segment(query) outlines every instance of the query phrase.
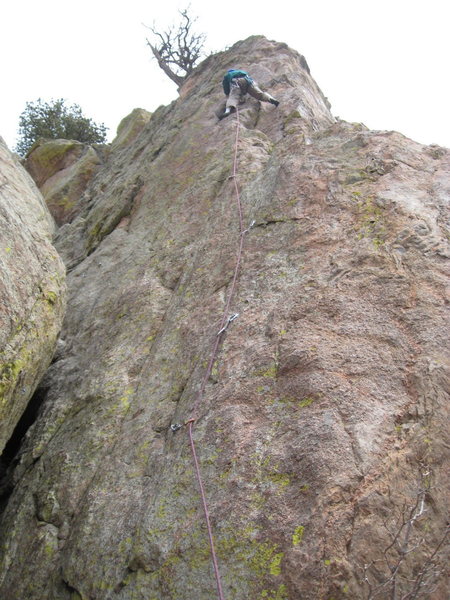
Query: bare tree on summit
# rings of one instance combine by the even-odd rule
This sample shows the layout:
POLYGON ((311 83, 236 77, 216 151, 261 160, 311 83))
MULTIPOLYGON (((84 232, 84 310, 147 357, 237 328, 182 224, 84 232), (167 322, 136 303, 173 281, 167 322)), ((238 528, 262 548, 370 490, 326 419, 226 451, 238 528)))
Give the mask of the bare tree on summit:
POLYGON ((203 54, 204 43, 206 39, 206 35, 202 33, 196 34, 191 31, 192 26, 196 19, 192 19, 188 12, 189 7, 179 11, 182 18, 179 24, 171 26, 165 32, 159 32, 154 26, 149 28, 155 36, 153 40, 146 39, 147 44, 150 48, 160 67, 168 77, 180 87, 188 76, 193 70, 196 64, 203 54))

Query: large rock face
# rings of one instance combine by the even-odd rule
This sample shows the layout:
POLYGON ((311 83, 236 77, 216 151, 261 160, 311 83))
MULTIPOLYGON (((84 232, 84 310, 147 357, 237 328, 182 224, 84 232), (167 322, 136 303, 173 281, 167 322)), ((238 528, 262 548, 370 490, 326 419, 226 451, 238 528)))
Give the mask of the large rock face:
POLYGON ((54 224, 42 198, 28 174, 14 158, 0 138, 0 318, 0 453, 10 438, 31 397, 48 366, 53 354, 58 334, 62 324, 65 296, 65 271, 64 266, 51 242, 54 224))
POLYGON ((423 597, 444 598, 445 459, 448 371, 446 361, 445 283, 448 242, 444 228, 450 182, 447 150, 419 145, 394 132, 371 132, 361 125, 335 121, 302 56, 285 46, 256 36, 206 60, 186 82, 177 101, 156 111, 138 136, 127 145, 119 145, 87 190, 85 210, 58 231, 56 243, 69 268, 70 300, 63 331, 64 348, 45 376, 43 410, 28 434, 10 484, 15 487, 2 514, 0 596, 13 600, 192 600, 216 598, 207 538, 186 428, 173 432, 170 425, 187 421, 198 398, 194 434, 208 501, 225 599, 264 600, 399 598, 418 586, 423 597), (245 228, 254 220, 254 227, 244 234, 244 252, 230 312, 240 313, 223 335, 203 396, 199 393, 232 283, 240 236, 233 174, 236 116, 218 122, 214 113, 223 100, 221 81, 225 69, 242 66, 281 102, 278 108, 249 99, 241 108, 236 168, 245 228))

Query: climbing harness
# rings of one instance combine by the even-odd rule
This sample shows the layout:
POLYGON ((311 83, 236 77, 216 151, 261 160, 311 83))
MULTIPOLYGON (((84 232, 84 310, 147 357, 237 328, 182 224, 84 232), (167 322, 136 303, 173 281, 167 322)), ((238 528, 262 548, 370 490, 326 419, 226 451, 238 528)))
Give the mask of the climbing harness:
MULTIPOLYGON (((232 282, 222 317, 219 330, 216 335, 207 367, 189 419, 184 423, 188 428, 189 440, 199 489, 208 533, 211 555, 216 582, 218 600, 224 600, 223 592, 211 524, 207 500, 201 473, 200 466, 193 437, 193 430, 196 419, 197 410, 202 402, 206 385, 210 377, 222 337, 229 325, 240 315, 236 313, 230 314, 229 310, 234 294, 242 257, 245 234, 256 224, 254 220, 244 231, 242 207, 239 189, 236 177, 237 173, 237 158, 240 126, 238 109, 236 106, 236 132, 234 154, 232 179, 234 183, 239 224, 239 240, 235 267, 232 282)), ((172 431, 177 431, 172 424, 172 431)), ((177 429, 179 424, 174 424, 177 429)))

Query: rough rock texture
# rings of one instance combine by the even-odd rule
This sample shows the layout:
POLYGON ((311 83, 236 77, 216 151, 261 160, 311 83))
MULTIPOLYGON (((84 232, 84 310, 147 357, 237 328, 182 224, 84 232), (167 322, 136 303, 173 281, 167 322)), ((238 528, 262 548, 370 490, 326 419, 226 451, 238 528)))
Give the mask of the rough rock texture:
POLYGON ((117 129, 117 135, 112 144, 113 151, 128 145, 135 140, 138 135, 151 118, 151 113, 141 108, 136 108, 126 117, 121 121, 117 129))
POLYGON ((214 112, 223 100, 221 80, 224 70, 238 64, 282 102, 278 108, 249 99, 241 108, 237 159, 244 225, 256 224, 245 236, 243 260, 231 309, 240 315, 226 330, 193 429, 208 498, 226 600, 324 600, 401 597, 423 581, 419 598, 444 599, 445 456, 448 414, 445 301, 448 249, 449 152, 443 148, 422 146, 394 132, 371 132, 362 125, 335 121, 303 58, 286 46, 256 36, 206 60, 186 82, 177 101, 157 110, 133 142, 113 152, 86 192, 86 206, 76 219, 59 230, 56 243, 69 268, 70 300, 63 332, 64 347, 46 374, 41 393, 46 394, 42 412, 29 431, 10 484, 15 487, 2 516, 0 595, 8 599, 109 600, 210 600, 216 597, 206 532, 185 427, 173 434, 169 425, 184 422, 191 415, 229 291, 240 237, 232 173, 236 117, 217 122, 214 112))
POLYGON ((25 166, 39 188, 55 221, 59 225, 72 221, 83 208, 83 193, 103 162, 104 147, 98 145, 92 146, 73 140, 43 140, 35 144, 26 159, 25 166))
POLYGON ((0 453, 4 448, 51 360, 63 318, 65 290, 65 271, 64 266, 51 242, 54 224, 39 192, 30 177, 6 147, 4 141, 0 138, 0 385, 0 453))

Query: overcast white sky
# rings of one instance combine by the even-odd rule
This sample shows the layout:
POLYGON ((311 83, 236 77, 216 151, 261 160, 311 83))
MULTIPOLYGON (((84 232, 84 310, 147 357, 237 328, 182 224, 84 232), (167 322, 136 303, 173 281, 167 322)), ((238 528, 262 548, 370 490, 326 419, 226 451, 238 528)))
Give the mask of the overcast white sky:
POLYGON ((225 0, 219 3, 208 0, 128 0, 116 3, 112 0, 78 0, 71 2, 56 0, 6 0, 2 4, 0 22, 0 55, 2 59, 2 88, 0 110, 0 133, 11 149, 15 146, 19 116, 28 101, 65 98, 68 104, 79 103, 86 116, 109 127, 109 139, 113 138, 120 120, 137 106, 152 111, 162 104, 168 104, 177 97, 176 87, 163 73, 152 58, 144 38, 151 33, 143 26, 155 23, 161 29, 179 20, 178 10, 190 5, 191 14, 198 17, 195 29, 207 34, 207 50, 218 51, 252 35, 259 34, 288 45, 304 55, 318 84, 331 103, 333 115, 352 122, 362 122, 371 129, 396 130, 423 144, 435 143, 450 147, 449 41, 450 3, 446 0, 225 0))

